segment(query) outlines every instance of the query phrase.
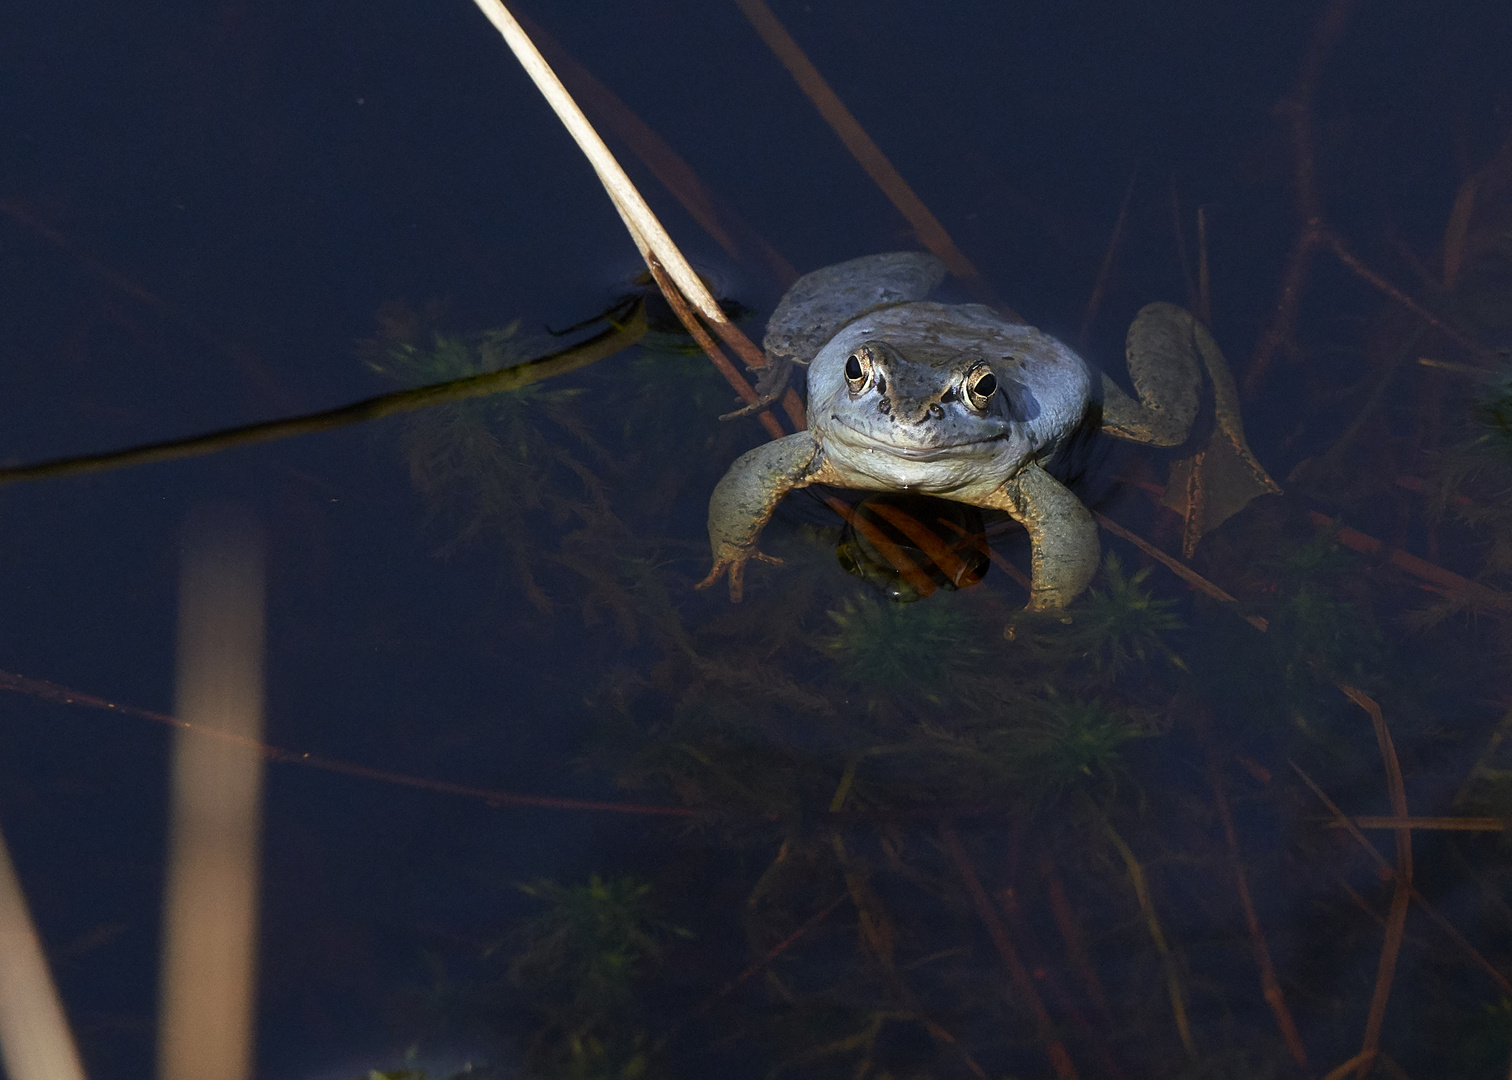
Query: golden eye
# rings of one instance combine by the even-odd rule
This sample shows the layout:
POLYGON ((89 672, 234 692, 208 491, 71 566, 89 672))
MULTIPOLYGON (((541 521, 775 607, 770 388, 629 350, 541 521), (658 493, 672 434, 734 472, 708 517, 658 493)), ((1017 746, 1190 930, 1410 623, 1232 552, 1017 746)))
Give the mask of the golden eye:
POLYGON ((969 374, 966 380, 966 396, 970 405, 978 411, 985 410, 998 388, 998 381, 990 369, 982 367, 969 374))
POLYGON ((848 386, 852 393, 859 393, 865 386, 868 380, 872 365, 871 358, 864 349, 855 351, 848 357, 844 367, 844 373, 848 386))

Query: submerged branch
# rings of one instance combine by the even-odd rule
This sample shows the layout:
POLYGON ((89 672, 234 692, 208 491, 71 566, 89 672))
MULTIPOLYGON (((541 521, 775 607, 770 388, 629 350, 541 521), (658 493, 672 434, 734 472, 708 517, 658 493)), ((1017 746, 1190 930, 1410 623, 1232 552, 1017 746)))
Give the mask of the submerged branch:
POLYGON ((159 462, 202 456, 237 447, 313 433, 452 402, 514 390, 537 381, 583 368, 632 346, 645 335, 647 327, 643 304, 638 301, 626 319, 573 346, 503 369, 372 397, 350 404, 305 415, 245 425, 197 436, 151 443, 101 454, 70 456, 29 465, 0 469, 0 485, 101 472, 159 462))
MULTIPOLYGON (((1394 889, 1361 1051, 1366 1058, 1356 1073, 1356 1077, 1365 1077, 1378 1050, 1381 1031, 1403 937, 1413 889, 1413 866, 1411 830, 1399 827, 1395 832, 1397 854, 1394 889)), ((1393 815, 1403 818, 1409 816, 1400 764, 1380 706, 1369 696, 1355 687, 1341 683, 1339 689, 1370 716, 1386 772, 1387 784, 1393 815)))
POLYGON ((1185 994, 1175 956, 1168 943, 1155 910, 1144 868, 1126 842, 1108 819, 1104 818, 1104 824, 1107 835, 1124 862, 1148 931, 1162 962, 1175 1025, 1188 1058, 1195 1061, 1198 1056, 1186 1009, 1185 994))

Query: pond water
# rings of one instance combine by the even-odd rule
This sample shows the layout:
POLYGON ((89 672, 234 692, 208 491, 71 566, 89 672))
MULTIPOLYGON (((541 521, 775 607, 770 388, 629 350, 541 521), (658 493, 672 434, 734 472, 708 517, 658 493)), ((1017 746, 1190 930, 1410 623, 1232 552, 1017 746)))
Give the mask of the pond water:
MULTIPOLYGON (((263 804, 255 1076, 337 1079, 403 1071, 556 1077, 1256 1077, 1319 1076, 1507 1077, 1512 1053, 1512 786, 1508 349, 1512 344, 1512 12, 1500 5, 1198 4, 778 3, 774 13, 1001 301, 1124 382, 1123 334, 1142 305, 1162 299, 1204 311, 1238 378, 1248 443, 1285 493, 1256 500, 1182 557, 1183 523, 1161 494, 1193 452, 1091 441, 1063 475, 1084 503, 1139 541, 1102 531, 1103 568, 1063 621, 1024 615, 1027 537, 1001 513, 984 522, 996 560, 976 584, 899 604, 841 564, 851 538, 820 490, 789 495, 762 538, 782 566, 752 564, 741 603, 708 588, 708 497, 733 460, 768 437, 719 375, 652 296, 650 335, 612 357, 508 393, 199 456, 6 486, 0 500, 0 821, 90 1077, 140 1077, 154 1068, 172 729, 131 711, 172 712, 181 529, 206 504, 232 503, 261 523, 267 566, 266 742, 290 752, 268 766, 263 804)), ((1 14, 0 455, 10 467, 294 416, 547 354, 604 326, 551 335, 646 290, 637 253, 593 173, 471 3, 109 5, 75 0, 1 14)), ((790 273, 923 243, 733 4, 531 2, 520 9, 681 158, 711 196, 723 243, 671 194, 600 97, 588 110, 678 242, 757 341, 790 273)))

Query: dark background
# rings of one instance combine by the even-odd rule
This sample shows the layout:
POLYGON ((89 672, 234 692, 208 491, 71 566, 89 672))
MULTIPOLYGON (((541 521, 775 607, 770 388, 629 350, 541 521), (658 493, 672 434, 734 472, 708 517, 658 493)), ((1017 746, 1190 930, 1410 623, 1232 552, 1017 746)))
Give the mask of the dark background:
MULTIPOLYGON (((469 3, 62 3, 6 6, 0 28, 0 456, 12 463, 118 447, 337 404, 387 388, 356 357, 382 302, 444 300, 448 326, 565 325, 603 308, 638 270, 636 253, 591 172, 483 17, 469 3)), ((0 493, 0 667, 146 708, 170 710, 177 527, 196 503, 226 497, 255 509, 270 533, 269 740, 422 775, 546 793, 609 794, 608 786, 569 765, 585 715, 578 687, 622 648, 611 627, 537 614, 486 551, 439 561, 392 437, 383 424, 88 478, 9 487, 0 493)), ((1293 223, 1284 128, 1271 111, 1293 80, 1320 7, 1316 3, 779 3, 775 10, 867 130, 995 288, 1028 319, 1054 333, 1074 335, 1120 202, 1133 179, 1129 233, 1089 355, 1116 361, 1128 316, 1150 299, 1185 299, 1169 200, 1209 207, 1216 334, 1240 368, 1268 313, 1293 223)), ((283 766, 270 771, 260 1060, 265 1074, 303 1076, 379 1065, 410 1036, 393 1017, 394 987, 426 985, 425 952, 524 910, 510 882, 538 875, 578 876, 647 829, 637 821, 484 805, 283 766)), ((145 1076, 150 1060, 165 809, 166 732, 144 722, 8 696, 0 701, 0 816, 95 1078, 145 1076)), ((825 126, 732 3, 528 3, 528 13, 671 144, 711 189, 800 269, 914 243, 907 227, 825 126)), ((1366 4, 1341 43, 1319 92, 1325 200, 1334 223, 1395 272, 1387 233, 1432 251, 1460 182, 1491 153, 1512 120, 1506 4, 1366 4)), ((696 263, 762 319, 782 290, 756 262, 734 265, 626 153, 630 171, 696 263)), ((1280 477, 1292 463, 1271 448, 1291 415, 1287 373, 1249 408, 1251 441, 1280 477)), ((1363 288, 1332 267, 1320 270, 1303 314, 1325 322, 1361 299, 1363 288)), ((609 376, 590 381, 610 428, 626 403, 609 376)))

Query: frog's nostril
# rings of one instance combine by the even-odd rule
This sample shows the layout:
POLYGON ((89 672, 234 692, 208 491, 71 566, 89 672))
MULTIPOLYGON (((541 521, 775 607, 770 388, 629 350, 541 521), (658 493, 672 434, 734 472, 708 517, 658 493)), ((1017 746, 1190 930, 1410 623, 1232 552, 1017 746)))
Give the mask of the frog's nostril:
POLYGON ((934 419, 941 419, 944 415, 943 407, 940 404, 936 403, 929 406, 929 415, 934 419))

